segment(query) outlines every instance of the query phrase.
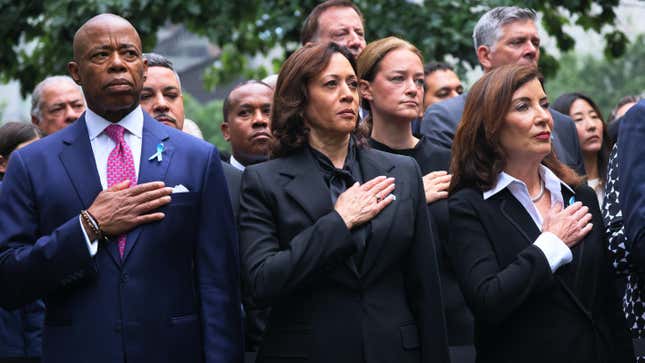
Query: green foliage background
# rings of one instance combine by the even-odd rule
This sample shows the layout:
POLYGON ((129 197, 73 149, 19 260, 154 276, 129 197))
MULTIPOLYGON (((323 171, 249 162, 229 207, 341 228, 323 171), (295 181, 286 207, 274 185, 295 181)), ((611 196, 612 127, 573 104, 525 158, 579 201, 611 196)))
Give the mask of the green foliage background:
POLYGON ((223 101, 219 100, 215 100, 205 104, 201 104, 198 100, 186 93, 184 93, 184 107, 186 117, 196 122, 203 133, 204 139, 216 145, 219 150, 224 150, 230 152, 230 144, 225 141, 220 131, 220 126, 223 121, 223 116, 222 111, 223 101))
MULTIPOLYGON (((111 12, 124 16, 136 26, 144 42, 144 50, 151 50, 154 46, 157 29, 168 22, 185 25, 192 32, 206 36, 223 50, 220 60, 206 74, 207 83, 213 87, 240 76, 258 78, 275 71, 284 58, 298 46, 299 32, 304 18, 319 1, 313 0, 209 0, 168 0, 164 1, 142 0, 46 0, 32 1, 0 0, 0 79, 6 80, 13 78, 20 80, 23 95, 27 94, 39 80, 50 74, 66 73, 66 64, 72 57, 72 40, 75 32, 84 21, 99 13, 111 12), (273 69, 249 69, 248 55, 266 54, 278 46, 285 51, 273 60, 273 69)), ((392 34, 407 39, 420 48, 427 59, 440 59, 449 54, 460 60, 460 65, 477 65, 472 45, 471 33, 476 20, 491 7, 512 4, 536 9, 543 14, 543 25, 547 32, 556 38, 558 48, 564 51, 573 49, 574 39, 563 31, 563 25, 575 23, 586 29, 592 29, 604 35, 606 40, 606 54, 615 57, 624 53, 627 38, 613 26, 616 19, 614 8, 620 0, 593 1, 589 0, 527 0, 522 2, 501 0, 437 0, 417 2, 398 0, 355 0, 365 15, 368 41, 392 34)), ((555 74, 558 62, 543 52, 541 67, 546 76, 555 74)))
POLYGON ((640 35, 629 47, 623 57, 615 59, 607 59, 588 56, 580 57, 573 53, 564 54, 560 60, 560 69, 556 77, 547 81, 545 86, 550 99, 554 100, 563 93, 570 92, 581 92, 586 94, 598 104, 606 121, 614 105, 625 95, 639 95, 645 93, 645 35, 640 35))

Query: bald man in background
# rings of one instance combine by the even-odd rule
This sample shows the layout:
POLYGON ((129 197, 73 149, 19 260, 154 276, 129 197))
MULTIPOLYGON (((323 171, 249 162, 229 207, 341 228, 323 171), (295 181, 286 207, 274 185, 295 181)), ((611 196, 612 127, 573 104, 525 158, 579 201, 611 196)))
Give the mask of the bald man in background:
POLYGON ((41 131, 44 136, 51 134, 62 129, 78 119, 85 109, 85 101, 80 87, 69 76, 59 75, 48 77, 36 85, 32 94, 31 120, 41 131))

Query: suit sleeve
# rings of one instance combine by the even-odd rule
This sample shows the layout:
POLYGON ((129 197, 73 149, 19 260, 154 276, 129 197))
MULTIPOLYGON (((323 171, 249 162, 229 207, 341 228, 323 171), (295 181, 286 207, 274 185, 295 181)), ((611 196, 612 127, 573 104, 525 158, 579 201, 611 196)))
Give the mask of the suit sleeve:
POLYGON ((284 206, 269 198, 267 189, 279 187, 266 180, 261 180, 261 176, 256 169, 246 169, 243 175, 240 217, 240 230, 243 268, 251 294, 257 302, 266 303, 288 294, 293 290, 306 284, 315 274, 320 272, 323 267, 343 261, 357 251, 356 243, 339 214, 333 210, 320 218, 312 225, 299 232, 289 241, 279 241, 276 213, 299 213, 291 210, 281 210, 284 206))
POLYGON ((38 300, 20 309, 20 312, 23 325, 23 339, 25 343, 25 351, 28 356, 33 357, 41 357, 42 335, 45 312, 45 306, 42 300, 38 300))
POLYGON ((424 115, 420 128, 421 134, 426 136, 433 144, 449 150, 451 148, 455 133, 458 121, 446 106, 442 101, 429 106, 424 115))
POLYGON ((641 101, 626 113, 622 121, 620 128, 618 141, 619 165, 619 192, 627 242, 631 245, 631 254, 632 262, 641 268, 645 268, 645 168, 644 155, 645 147, 643 143, 645 139, 645 102, 641 101))
POLYGON ((450 197, 449 202, 450 224, 450 241, 446 246, 465 297, 476 319, 495 324, 504 321, 515 309, 523 304, 533 292, 546 288, 553 280, 551 269, 544 255, 538 247, 531 245, 520 252, 512 263, 507 266, 499 266, 490 238, 508 238, 504 236, 490 236, 473 206, 465 192, 470 190, 465 190, 450 197))
POLYGON ((3 189, 0 195, 0 292, 0 306, 9 309, 14 309, 43 297, 53 290, 82 278, 91 260, 77 214, 47 235, 42 236, 39 227, 40 215, 31 177, 20 152, 16 151, 12 155, 12 159, 3 182, 3 189))
POLYGON ((417 315, 418 326, 422 344, 422 362, 449 362, 448 343, 439 275, 437 257, 434 236, 431 230, 421 175, 418 164, 414 163, 415 173, 409 173, 417 179, 416 194, 417 198, 415 208, 415 224, 414 241, 408 257, 407 279, 406 283, 407 293, 413 308, 417 315))
POLYGON ((579 175, 585 175, 584 161, 575 124, 570 117, 550 108, 550 110, 555 120, 557 119, 559 129, 564 131, 558 136, 560 139, 559 141, 567 155, 563 155, 560 160, 576 171, 579 175))
POLYGON ((196 270, 201 302, 203 342, 205 362, 242 362, 243 346, 239 270, 239 257, 237 237, 231 204, 217 150, 212 147, 205 176, 201 198, 201 209, 196 255, 196 270))

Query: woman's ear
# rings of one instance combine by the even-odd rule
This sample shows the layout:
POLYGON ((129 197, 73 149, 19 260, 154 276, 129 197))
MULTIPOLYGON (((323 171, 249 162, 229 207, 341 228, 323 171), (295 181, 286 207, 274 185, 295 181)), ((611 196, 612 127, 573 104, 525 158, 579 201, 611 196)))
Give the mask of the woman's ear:
POLYGON ((359 83, 359 93, 361 97, 361 99, 364 99, 372 102, 373 98, 370 82, 364 80, 360 80, 359 83))

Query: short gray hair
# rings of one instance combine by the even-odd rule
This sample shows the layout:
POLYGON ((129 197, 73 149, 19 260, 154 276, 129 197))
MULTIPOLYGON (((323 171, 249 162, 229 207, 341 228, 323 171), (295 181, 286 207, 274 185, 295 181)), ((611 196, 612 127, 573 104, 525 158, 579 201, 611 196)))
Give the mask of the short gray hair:
POLYGON ((65 75, 54 75, 46 78, 36 85, 32 94, 31 107, 31 116, 35 117, 40 119, 42 115, 41 105, 42 107, 42 101, 41 99, 43 90, 51 84, 57 83, 68 82, 79 88, 82 96, 83 96, 82 88, 70 77, 65 75))
POLYGON ((473 31, 473 42, 476 51, 482 45, 492 48, 497 41, 501 36, 501 28, 505 25, 519 21, 529 20, 536 21, 536 12, 528 8, 522 8, 514 6, 508 7, 497 7, 490 10, 481 17, 477 23, 473 31))
POLYGON ((148 63, 148 67, 162 67, 170 69, 174 73, 179 84, 179 88, 181 89, 181 81, 179 76, 175 69, 174 70, 173 63, 169 59, 162 55, 155 53, 143 53, 143 57, 148 63))

